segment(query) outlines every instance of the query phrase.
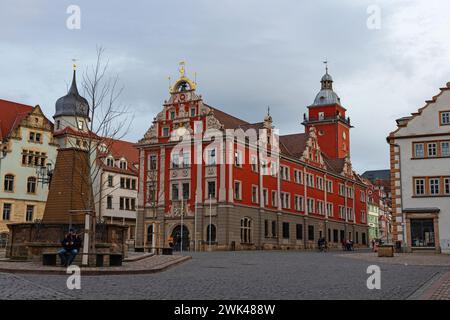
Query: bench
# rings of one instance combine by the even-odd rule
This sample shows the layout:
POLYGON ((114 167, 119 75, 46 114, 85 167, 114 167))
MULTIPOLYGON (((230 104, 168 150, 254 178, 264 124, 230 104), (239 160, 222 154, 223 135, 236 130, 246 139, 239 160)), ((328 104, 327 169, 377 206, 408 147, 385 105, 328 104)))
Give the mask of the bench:
MULTIPOLYGON (((122 254, 116 253, 78 253, 76 259, 80 256, 87 255, 95 256, 96 258, 96 267, 103 267, 104 265, 104 258, 105 256, 109 256, 109 266, 122 266, 122 254)), ((42 259, 43 265, 50 266, 56 266, 57 264, 58 257, 58 253, 53 252, 49 253, 48 252, 42 254, 42 259)))

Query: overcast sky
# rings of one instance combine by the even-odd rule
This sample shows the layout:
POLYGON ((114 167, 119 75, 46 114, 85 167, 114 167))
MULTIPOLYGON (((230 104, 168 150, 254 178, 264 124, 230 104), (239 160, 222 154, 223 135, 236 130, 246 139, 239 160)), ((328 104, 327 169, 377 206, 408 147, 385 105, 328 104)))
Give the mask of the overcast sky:
POLYGON ((179 60, 186 60, 188 76, 197 71, 198 91, 207 103, 250 122, 261 122, 269 104, 275 124, 283 134, 303 132, 301 121, 307 105, 311 104, 320 87, 320 79, 324 72, 323 60, 328 58, 330 74, 334 77, 334 86, 355 127, 351 132, 352 163, 358 171, 389 168, 389 151, 385 138, 395 127, 395 120, 417 110, 450 80, 450 18, 450 0, 409 1, 321 0, 304 1, 290 0, 260 0, 80 1, 0 0, 0 98, 42 107, 48 117, 53 116, 55 100, 64 94, 71 79, 71 58, 77 58, 80 70, 93 63, 97 44, 105 47, 111 73, 119 75, 124 91, 121 100, 136 114, 133 127, 126 139, 132 141, 140 140, 168 95, 168 76, 176 79, 179 60), (66 27, 67 7, 73 3, 81 8, 81 30, 71 30, 66 27), (380 8, 380 29, 368 29, 366 20, 373 21, 367 8, 374 5, 380 8))

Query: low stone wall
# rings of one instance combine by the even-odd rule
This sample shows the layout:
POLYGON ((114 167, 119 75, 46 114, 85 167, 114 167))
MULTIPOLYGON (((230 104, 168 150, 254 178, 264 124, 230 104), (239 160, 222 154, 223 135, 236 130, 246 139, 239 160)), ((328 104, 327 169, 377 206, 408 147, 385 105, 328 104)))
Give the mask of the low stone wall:
MULTIPOLYGON (((18 223, 8 225, 10 232, 9 241, 6 250, 6 257, 8 258, 38 261, 42 261, 42 253, 47 252, 57 252, 61 247, 61 242, 68 231, 71 227, 84 236, 84 225, 53 224, 33 223, 18 223)), ((96 251, 104 253, 121 253, 125 259, 127 253, 127 246, 126 242, 127 236, 127 226, 111 224, 100 224, 96 226, 96 251)))

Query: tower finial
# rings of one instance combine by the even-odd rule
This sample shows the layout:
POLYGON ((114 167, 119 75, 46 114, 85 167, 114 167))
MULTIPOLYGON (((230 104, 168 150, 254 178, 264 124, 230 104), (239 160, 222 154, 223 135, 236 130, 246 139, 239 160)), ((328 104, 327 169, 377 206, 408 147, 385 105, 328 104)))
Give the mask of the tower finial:
POLYGON ((73 58, 72 60, 73 64, 73 70, 75 71, 77 67, 76 63, 77 59, 73 58))
POLYGON ((267 106, 267 116, 270 116, 270 106, 267 106))
POLYGON ((325 61, 322 62, 325 64, 326 71, 326 74, 328 74, 328 61, 326 58, 325 61))
POLYGON ((180 65, 179 70, 181 78, 185 77, 185 63, 186 65, 185 61, 182 61, 178 64, 180 65))

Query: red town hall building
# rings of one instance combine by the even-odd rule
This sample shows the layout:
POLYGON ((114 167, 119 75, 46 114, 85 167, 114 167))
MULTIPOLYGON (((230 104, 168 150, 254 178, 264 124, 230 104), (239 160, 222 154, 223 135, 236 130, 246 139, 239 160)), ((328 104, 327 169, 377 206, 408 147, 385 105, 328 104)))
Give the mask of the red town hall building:
POLYGON ((333 90, 333 81, 327 70, 321 81, 321 89, 303 117, 304 133, 277 136, 269 112, 260 123, 249 123, 205 103, 196 90, 196 83, 186 77, 183 64, 180 69, 181 76, 170 89, 170 97, 143 138, 136 145, 139 150, 140 162, 136 244, 136 249, 146 249, 167 247, 172 244, 175 249, 194 250, 296 249, 315 249, 319 237, 325 237, 331 247, 340 247, 343 240, 352 239, 357 246, 366 246, 368 234, 367 217, 367 188, 360 176, 353 171, 350 160, 350 122, 337 94, 333 90), (258 143, 254 143, 246 134, 252 130, 257 133, 258 143), (261 149, 280 150, 277 152, 262 153, 261 149), (179 145, 185 146, 180 152, 179 145))

